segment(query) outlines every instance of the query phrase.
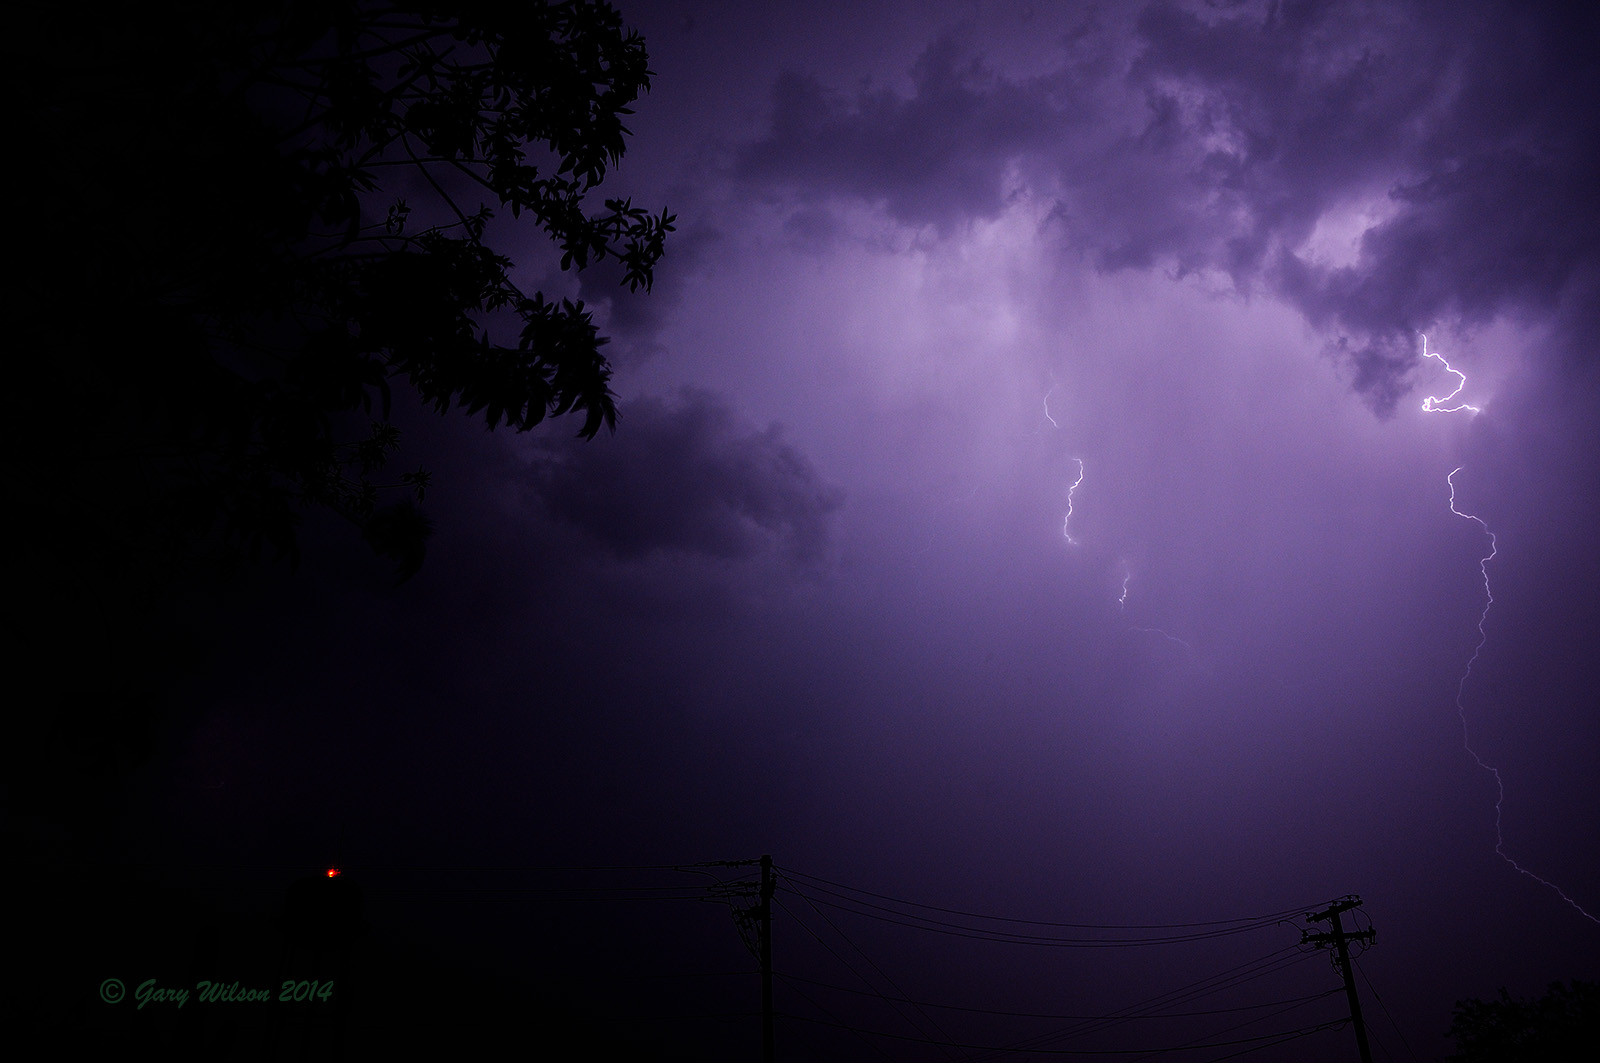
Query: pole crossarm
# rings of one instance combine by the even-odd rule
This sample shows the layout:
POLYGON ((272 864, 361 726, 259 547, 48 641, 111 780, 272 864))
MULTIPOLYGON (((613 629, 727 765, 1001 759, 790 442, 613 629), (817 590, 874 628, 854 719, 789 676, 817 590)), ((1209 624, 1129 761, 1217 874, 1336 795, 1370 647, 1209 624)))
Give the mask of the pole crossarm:
POLYGON ((1337 950, 1336 964, 1344 980, 1352 1024, 1356 1037, 1362 1063, 1371 1063, 1372 1057, 1356 991, 1348 947, 1350 941, 1359 941, 1370 945, 1375 938, 1375 928, 1346 932, 1342 923, 1342 913, 1361 907, 1362 901, 1357 895, 1347 895, 1320 912, 1308 913, 1305 917, 1308 923, 1329 922, 1329 932, 1314 933, 1308 930, 1302 931, 1302 944, 1311 944, 1319 948, 1331 946, 1337 950))

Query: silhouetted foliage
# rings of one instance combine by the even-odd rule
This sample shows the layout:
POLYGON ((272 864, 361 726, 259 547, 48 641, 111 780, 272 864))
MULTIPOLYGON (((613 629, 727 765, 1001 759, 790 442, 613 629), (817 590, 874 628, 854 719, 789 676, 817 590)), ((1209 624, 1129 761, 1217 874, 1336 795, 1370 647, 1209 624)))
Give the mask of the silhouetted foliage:
POLYGON ((455 406, 521 432, 554 415, 579 414, 585 438, 616 422, 603 339, 585 307, 519 288, 495 216, 528 217, 560 248, 562 270, 616 257, 630 289, 648 289, 674 219, 614 198, 595 208, 592 193, 623 153, 629 107, 650 84, 644 43, 607 4, 585 0, 520 4, 265 0, 252 4, 109 5, 92 16, 29 14, 38 53, 24 85, 22 142, 48 171, 31 191, 23 244, 35 392, 97 427, 57 453, 44 481, 93 471, 100 518, 159 530, 158 548, 181 550, 206 538, 224 554, 295 556, 299 511, 323 506, 356 523, 375 549, 396 559, 403 576, 420 564, 428 523, 414 507, 382 505, 395 492, 422 501, 427 472, 383 473, 400 440, 389 419, 392 384, 402 380, 441 413, 455 406))
POLYGON ((1600 1045, 1600 984, 1575 980, 1569 985, 1554 982, 1542 998, 1526 1000, 1514 999, 1502 988, 1499 1000, 1484 1001, 1473 999, 1456 1002, 1450 1034, 1456 1041, 1456 1050, 1449 1059, 1466 1063, 1582 1063, 1593 1060, 1600 1045))
POLYGON ((259 557, 297 558, 308 513, 338 514, 404 579, 421 565, 430 523, 421 510, 430 475, 409 456, 401 469, 390 401, 404 387, 440 413, 455 409, 522 432, 553 416, 573 415, 586 438, 616 422, 603 338, 584 306, 518 287, 508 239, 568 270, 615 258, 630 289, 648 289, 674 219, 614 198, 596 204, 598 185, 624 152, 628 108, 650 84, 645 48, 610 6, 590 0, 516 3, 245 0, 96 6, 24 4, 13 13, 11 320, 7 365, 14 503, 26 524, 14 603, 23 628, 16 651, 38 688, 6 746, 12 802, 101 831, 95 808, 153 747, 175 674, 238 634, 215 622, 214 593, 259 557))

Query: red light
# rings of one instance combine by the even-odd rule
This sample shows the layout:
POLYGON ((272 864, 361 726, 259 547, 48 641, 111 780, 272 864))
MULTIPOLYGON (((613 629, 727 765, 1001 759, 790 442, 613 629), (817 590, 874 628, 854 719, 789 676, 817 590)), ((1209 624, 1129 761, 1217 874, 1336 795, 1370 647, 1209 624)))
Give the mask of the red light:
POLYGON ((341 873, 339 869, 335 868, 329 868, 326 873, 327 877, 331 879, 340 875, 341 873))

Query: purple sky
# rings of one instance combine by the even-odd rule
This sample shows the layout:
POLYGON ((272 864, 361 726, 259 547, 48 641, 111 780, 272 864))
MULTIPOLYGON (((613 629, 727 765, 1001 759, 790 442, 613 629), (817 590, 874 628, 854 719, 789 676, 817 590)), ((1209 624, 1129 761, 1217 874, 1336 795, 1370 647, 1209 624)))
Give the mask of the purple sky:
MULTIPOLYGON (((436 472, 429 510, 440 526, 422 574, 396 591, 357 552, 324 558, 244 620, 192 731, 175 738, 128 812, 130 835, 200 863, 319 864, 340 842, 350 867, 670 864, 771 855, 790 871, 958 911, 1081 924, 1177 924, 1305 911, 1353 891, 1378 935, 1357 979, 1380 1060, 1443 1056, 1453 1000, 1599 974, 1600 835, 1600 568, 1596 329, 1600 327, 1600 25, 1576 5, 1508 3, 628 3, 621 10, 646 37, 656 77, 608 190, 680 216, 653 294, 630 296, 602 269, 564 278, 534 233, 517 253, 529 283, 603 308, 623 411, 617 433, 583 444, 561 420, 521 437, 407 411, 408 440, 436 472), (1422 338, 1467 377, 1459 398, 1482 412, 1424 413, 1456 380, 1421 352, 1422 338), (1463 722, 1475 753, 1504 780, 1503 851, 1537 880, 1496 854, 1496 781, 1463 746, 1463 722)), ((1297 944, 1303 919, 1199 944, 1086 949, 990 944, 810 906, 798 874, 780 885, 775 932, 784 1058, 979 1058, 807 1021, 966 1044, 1011 1044, 1072 1023, 895 1008, 798 979, 866 989, 829 943, 883 993, 969 1008, 1105 1015, 1297 944)), ((571 971, 642 1012, 668 998, 615 989, 613 972, 753 971, 725 908, 679 902, 479 904, 431 880, 430 932, 488 966, 571 971)), ((1333 996, 1290 1011, 1142 1021, 1048 1047, 1092 1049, 1215 1043, 1313 1026, 1343 1013, 1333 996)), ((1174 1010, 1256 1006, 1339 988, 1323 954, 1174 1010)), ((670 1008, 695 1015, 754 1009, 755 975, 684 980, 670 1008)), ((660 1036, 755 1053, 756 1026, 747 1019, 662 1022, 660 1036)), ((1343 1028, 1254 1052, 1254 1059, 1349 1060, 1354 1037, 1343 1028)), ((370 871, 377 913, 402 911, 406 874, 370 871)), ((622 885, 699 882, 667 872, 616 873, 622 885)), ((453 890, 510 881, 458 871, 453 890)), ((1217 1058, 1257 1042, 1164 1058, 1217 1058)))

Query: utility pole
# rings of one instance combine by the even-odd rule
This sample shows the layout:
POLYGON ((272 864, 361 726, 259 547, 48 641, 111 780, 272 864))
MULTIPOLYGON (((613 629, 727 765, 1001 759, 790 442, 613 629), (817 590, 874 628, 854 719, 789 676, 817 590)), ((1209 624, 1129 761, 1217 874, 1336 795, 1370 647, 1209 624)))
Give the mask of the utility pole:
POLYGON ((762 1063, 775 1063, 775 1050, 771 918, 776 882, 775 871, 771 855, 762 855, 758 861, 748 859, 695 866, 717 866, 745 868, 759 862, 761 874, 759 884, 743 879, 732 882, 720 882, 711 887, 712 893, 728 901, 733 909, 734 920, 744 945, 758 960, 761 978, 762 1008, 762 1063))
POLYGON ((760 920, 759 937, 759 948, 762 985, 763 1029, 763 1063, 775 1063, 774 1013, 772 983, 772 951, 771 927, 772 901, 775 890, 775 878, 771 855, 762 855, 760 863, 762 876, 760 890, 760 903, 758 907, 760 920))
POLYGON ((1320 912, 1306 914, 1307 922, 1329 921, 1332 928, 1328 933, 1302 932, 1302 944, 1313 944, 1320 948, 1332 944, 1337 950, 1336 964, 1344 979, 1350 1014, 1357 1041, 1361 1063, 1371 1063, 1372 1058, 1359 1004, 1347 945, 1350 940, 1359 940, 1371 944, 1376 934, 1372 928, 1347 934, 1342 926, 1341 913, 1361 906, 1362 902, 1358 896, 1349 895, 1320 912))

